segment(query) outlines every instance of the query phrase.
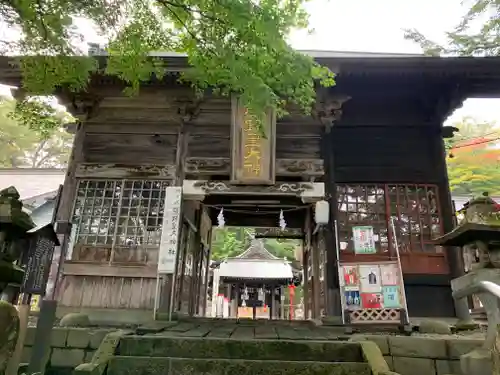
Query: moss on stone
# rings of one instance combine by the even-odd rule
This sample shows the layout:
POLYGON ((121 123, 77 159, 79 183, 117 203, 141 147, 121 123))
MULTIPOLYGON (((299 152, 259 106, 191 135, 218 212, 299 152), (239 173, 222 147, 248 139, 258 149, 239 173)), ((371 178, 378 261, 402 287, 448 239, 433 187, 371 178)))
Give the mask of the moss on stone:
POLYGON ((165 374, 176 375, 249 375, 372 375, 366 363, 354 363, 350 362, 340 363, 308 362, 294 361, 296 362, 278 361, 246 360, 230 359, 196 359, 174 358, 150 358, 128 357, 114 357, 110 362, 108 369, 108 375, 134 375, 138 374, 161 375, 165 374))
POLYGON ((429 334, 442 334, 447 335, 451 334, 451 328, 449 324, 443 321, 437 320, 424 320, 419 324, 419 328, 418 328, 420 333, 429 334))
POLYGON ((75 368, 75 374, 80 375, 103 375, 105 372, 109 361, 115 354, 120 343, 121 338, 133 332, 130 331, 119 330, 114 332, 108 333, 104 338, 99 347, 95 352, 90 363, 81 364, 75 368))
POLYGON ((462 320, 456 323, 454 327, 457 332, 473 330, 476 330, 480 328, 480 324, 475 322, 471 319, 469 320, 462 320))
POLYGON ((367 362, 371 369, 373 375, 380 375, 389 372, 390 370, 389 366, 386 361, 380 349, 377 344, 371 341, 359 341, 364 360, 367 362))
POLYGON ((119 349, 117 354, 124 356, 139 356, 193 358, 216 358, 278 360, 293 360, 335 362, 354 362, 363 360, 360 345, 356 343, 329 341, 290 340, 237 340, 217 339, 150 336, 127 336, 122 338, 119 349))
POLYGON ((81 313, 71 313, 66 315, 60 320, 59 325, 62 327, 90 327, 91 325, 90 319, 89 319, 88 315, 81 313))

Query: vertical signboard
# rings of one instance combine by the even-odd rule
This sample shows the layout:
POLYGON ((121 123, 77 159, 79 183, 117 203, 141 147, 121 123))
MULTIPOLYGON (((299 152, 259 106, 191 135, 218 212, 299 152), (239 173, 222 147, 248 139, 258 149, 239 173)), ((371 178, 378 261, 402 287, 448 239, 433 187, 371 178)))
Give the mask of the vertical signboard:
POLYGON ((59 241, 54 231, 52 224, 47 224, 46 226, 33 229, 27 232, 31 235, 29 250, 25 256, 24 262, 25 270, 24 276, 20 290, 23 293, 40 295, 44 296, 46 292, 52 260, 54 253, 55 245, 60 246, 59 241))
POLYGON ((270 110, 263 116, 262 131, 257 125, 254 117, 249 114, 247 109, 242 106, 237 97, 233 97, 232 102, 232 119, 231 136, 232 146, 231 169, 231 182, 234 184, 263 184, 272 185, 275 181, 275 136, 276 132, 275 119, 275 112, 270 110))
POLYGON ((158 274, 175 274, 175 265, 178 248, 181 213, 182 187, 175 186, 173 187, 167 187, 166 190, 161 239, 160 244, 158 266, 158 274))

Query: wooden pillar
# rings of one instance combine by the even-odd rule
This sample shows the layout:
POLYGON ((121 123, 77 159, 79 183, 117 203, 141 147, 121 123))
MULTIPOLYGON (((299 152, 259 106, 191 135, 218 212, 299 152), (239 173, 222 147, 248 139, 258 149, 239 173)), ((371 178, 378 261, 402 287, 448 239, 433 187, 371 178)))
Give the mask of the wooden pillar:
POLYGON ((309 250, 307 250, 304 245, 303 248, 303 257, 302 261, 303 265, 303 295, 304 315, 304 319, 307 320, 309 319, 309 294, 308 285, 309 279, 308 281, 309 275, 308 264, 309 250))
MULTIPOLYGON (((185 170, 184 166, 187 153, 187 149, 189 137, 185 130, 184 123, 182 122, 177 135, 176 156, 176 177, 174 182, 174 186, 182 186, 185 175, 185 170)), ((167 274, 162 277, 159 311, 165 313, 170 310, 171 294, 173 290, 175 291, 176 274, 178 270, 177 263, 173 274, 167 274), (172 283, 174 283, 174 290, 172 287, 172 283)), ((179 259, 179 252, 183 250, 178 245, 177 252, 177 259, 179 259)), ((181 208, 181 215, 183 215, 183 208, 181 208)), ((175 306, 175 302, 172 298, 173 306, 175 306)), ((182 300, 182 290, 180 294, 182 300)))
POLYGON ((84 124, 80 122, 77 126, 73 142, 73 145, 69 160, 59 205, 57 213, 57 221, 62 221, 67 222, 71 221, 75 195, 76 195, 77 181, 75 175, 78 164, 84 161, 83 146, 85 135, 84 124))
POLYGON ((338 239, 336 238, 335 223, 338 217, 337 190, 337 186, 335 176, 335 160, 333 144, 333 136, 334 129, 326 128, 330 130, 323 133, 321 147, 325 173, 325 191, 330 207, 329 223, 324 232, 326 252, 325 277, 325 282, 326 286, 325 291, 327 304, 325 310, 327 316, 341 316, 342 312, 338 271, 337 246, 338 239))
POLYGON ((318 245, 317 236, 313 236, 312 242, 311 251, 313 257, 312 259, 313 263, 312 266, 313 280, 312 278, 313 286, 313 318, 318 319, 321 317, 320 312, 320 282, 319 275, 320 277, 319 260, 319 250, 318 245))
POLYGON ((200 231, 201 215, 202 210, 201 210, 199 204, 196 213, 196 230, 195 235, 196 241, 195 250, 196 248, 195 260, 193 269, 194 277, 192 285, 193 285, 192 296, 192 315, 199 313, 201 290, 202 282, 202 276, 201 272, 203 268, 203 264, 205 256, 205 250, 201 241, 200 231))
POLYGON ((284 304, 285 299, 284 290, 283 286, 280 286, 279 292, 280 302, 280 319, 284 320, 285 318, 285 312, 284 308, 285 302, 284 304))
MULTIPOLYGON (((207 304, 208 290, 209 276, 210 266, 211 248, 209 248, 206 253, 206 265, 204 278, 203 299, 203 312, 202 314, 204 318, 206 316, 207 304)), ((209 241, 211 244, 211 232, 212 234, 211 230, 210 233, 209 241)))
MULTIPOLYGON (((454 206, 452 200, 446 163, 446 153, 444 141, 439 132, 437 130, 441 128, 436 125, 432 134, 434 154, 436 169, 436 175, 439 179, 438 184, 438 202, 441 213, 442 226, 445 233, 452 231, 456 225, 454 206)), ((450 247, 445 248, 447 260, 449 265, 451 278, 456 278, 465 275, 465 268, 461 249, 450 247)), ((454 300, 454 305, 456 317, 463 321, 467 321, 471 319, 467 298, 459 300, 454 300)))

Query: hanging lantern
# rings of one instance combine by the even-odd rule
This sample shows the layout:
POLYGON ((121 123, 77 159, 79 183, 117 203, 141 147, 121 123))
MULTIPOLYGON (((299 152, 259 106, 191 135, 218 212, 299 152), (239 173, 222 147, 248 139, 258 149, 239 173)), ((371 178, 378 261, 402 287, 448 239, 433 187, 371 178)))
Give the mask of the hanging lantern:
POLYGON ((315 214, 315 222, 318 224, 328 224, 329 220, 329 204, 326 200, 321 200, 316 202, 314 216, 315 214))
POLYGON ((283 210, 280 211, 279 220, 279 228, 280 226, 281 230, 284 230, 286 227, 286 222, 284 218, 283 210))
POLYGON ((246 307, 246 302, 244 298, 242 301, 242 302, 241 306, 244 307, 246 307))
POLYGON ((224 228, 225 224, 225 221, 223 213, 223 209, 222 207, 217 217, 218 224, 218 228, 224 228))
POLYGON ((263 301, 264 299, 264 292, 262 288, 259 288, 258 295, 258 300, 263 301))

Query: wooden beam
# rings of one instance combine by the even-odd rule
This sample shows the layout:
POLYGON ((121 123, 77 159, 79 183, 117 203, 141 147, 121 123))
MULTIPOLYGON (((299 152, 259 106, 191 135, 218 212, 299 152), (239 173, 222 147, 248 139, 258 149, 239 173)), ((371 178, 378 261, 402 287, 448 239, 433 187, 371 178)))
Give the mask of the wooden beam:
POLYGON ((152 265, 142 266, 120 266, 105 264, 79 263, 69 261, 65 261, 63 267, 63 275, 84 276, 116 277, 139 278, 156 278, 157 274, 157 267, 152 265))
MULTIPOLYGON (((276 159, 276 176, 294 176, 298 177, 305 176, 321 176, 324 174, 323 163, 323 159, 276 159)), ((217 175, 221 176, 230 174, 231 168, 231 163, 229 158, 219 157, 206 158, 196 157, 189 157, 186 161, 186 174, 200 176, 204 176, 217 175)))
MULTIPOLYGON (((225 226, 266 227, 277 227, 279 222, 279 214, 272 212, 273 213, 263 214, 262 212, 255 214, 248 214, 247 211, 241 212, 234 212, 226 210, 224 212, 225 226)), ((298 211, 288 214, 284 212, 285 219, 289 228, 301 228, 303 224, 303 212, 298 211)), ((212 222, 217 223, 217 218, 219 211, 213 208, 210 213, 212 222)))
POLYGON ((115 178, 120 179, 160 179, 171 180, 175 178, 175 166, 171 165, 139 165, 115 164, 111 163, 107 164, 95 163, 79 163, 76 168, 75 177, 84 179, 93 178, 107 178, 111 179, 115 178))

